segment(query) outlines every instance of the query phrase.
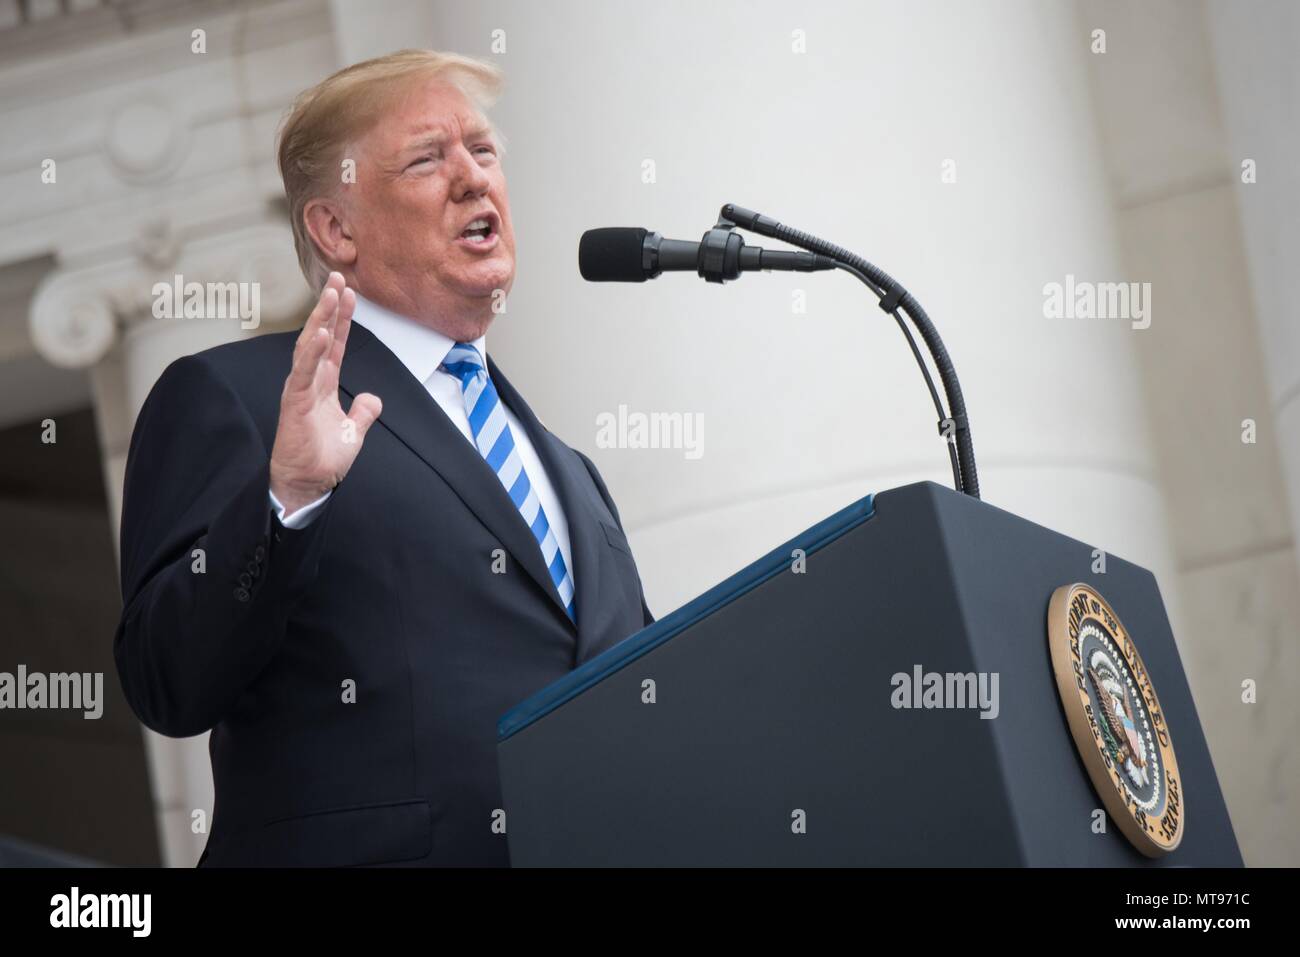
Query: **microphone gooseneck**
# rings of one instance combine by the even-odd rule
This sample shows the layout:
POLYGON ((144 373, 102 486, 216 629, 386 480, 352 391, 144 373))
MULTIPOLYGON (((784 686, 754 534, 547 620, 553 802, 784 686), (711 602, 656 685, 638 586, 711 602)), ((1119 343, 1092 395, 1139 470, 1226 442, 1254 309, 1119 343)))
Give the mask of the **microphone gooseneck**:
POLYGON ((888 274, 865 259, 841 247, 734 204, 725 204, 720 210, 720 221, 747 228, 755 232, 828 257, 869 286, 880 300, 880 309, 895 317, 911 343, 911 338, 898 315, 900 307, 913 322, 926 345, 943 384, 950 412, 945 417, 923 363, 922 369, 940 412, 939 434, 953 437, 950 443, 956 446, 954 469, 956 489, 976 498, 980 497, 975 457, 964 398, 953 363, 935 326, 914 296, 888 274))
POLYGON ((666 239, 641 227, 616 227, 588 230, 579 243, 579 266, 583 278, 595 282, 643 282, 667 271, 693 271, 707 281, 721 283, 736 279, 743 271, 777 270, 809 272, 839 268, 855 276, 877 295, 880 308, 896 320, 918 364, 940 420, 938 429, 947 447, 956 490, 976 498, 980 497, 976 463, 966 407, 954 365, 935 326, 914 296, 884 271, 851 251, 734 204, 722 206, 718 223, 697 242, 666 239), (788 243, 804 251, 769 250, 746 245, 736 226, 788 243), (947 413, 929 370, 902 314, 906 315, 921 335, 941 380, 948 405, 947 413))

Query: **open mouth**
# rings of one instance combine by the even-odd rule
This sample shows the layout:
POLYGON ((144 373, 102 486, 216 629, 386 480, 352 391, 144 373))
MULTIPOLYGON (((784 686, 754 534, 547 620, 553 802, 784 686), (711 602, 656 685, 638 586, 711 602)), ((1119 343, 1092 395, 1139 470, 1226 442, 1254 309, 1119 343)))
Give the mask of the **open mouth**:
POLYGON ((496 222, 494 216, 484 216, 471 221, 460 234, 459 239, 463 240, 475 245, 482 245, 494 239, 496 235, 496 222))

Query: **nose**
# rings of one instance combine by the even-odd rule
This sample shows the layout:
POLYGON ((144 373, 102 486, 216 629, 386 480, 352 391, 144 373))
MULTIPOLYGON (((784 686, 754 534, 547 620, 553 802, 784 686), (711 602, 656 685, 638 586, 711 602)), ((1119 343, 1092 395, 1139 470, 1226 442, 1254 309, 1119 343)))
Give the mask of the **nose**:
POLYGON ((461 143, 456 148, 452 157, 454 168, 452 187, 452 194, 458 200, 471 199, 486 194, 490 185, 490 179, 471 152, 461 143))

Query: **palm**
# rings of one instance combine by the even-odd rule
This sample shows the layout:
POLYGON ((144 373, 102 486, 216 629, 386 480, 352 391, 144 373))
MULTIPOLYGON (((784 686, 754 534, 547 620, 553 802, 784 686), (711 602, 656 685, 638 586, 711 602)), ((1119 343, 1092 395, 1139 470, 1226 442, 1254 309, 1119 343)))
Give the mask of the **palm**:
POLYGON ((339 375, 355 305, 355 294, 344 286, 342 277, 335 272, 330 277, 295 346, 293 364, 282 393, 280 418, 271 459, 271 490, 290 511, 320 496, 343 480, 359 452, 366 432, 383 407, 378 397, 368 393, 357 395, 346 413, 338 400, 339 375))

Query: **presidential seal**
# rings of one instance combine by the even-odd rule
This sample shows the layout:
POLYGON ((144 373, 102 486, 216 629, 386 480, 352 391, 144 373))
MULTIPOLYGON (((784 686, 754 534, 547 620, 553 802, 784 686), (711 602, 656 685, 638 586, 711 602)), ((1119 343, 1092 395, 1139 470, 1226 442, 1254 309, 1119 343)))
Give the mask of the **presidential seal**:
POLYGON ((1049 603, 1048 638, 1053 670, 1067 721, 1086 770, 1108 813, 1129 841, 1147 857, 1159 857, 1176 849, 1182 840, 1185 802, 1170 734, 1151 680, 1129 635, 1105 599, 1089 585, 1079 583, 1057 587, 1049 603))

